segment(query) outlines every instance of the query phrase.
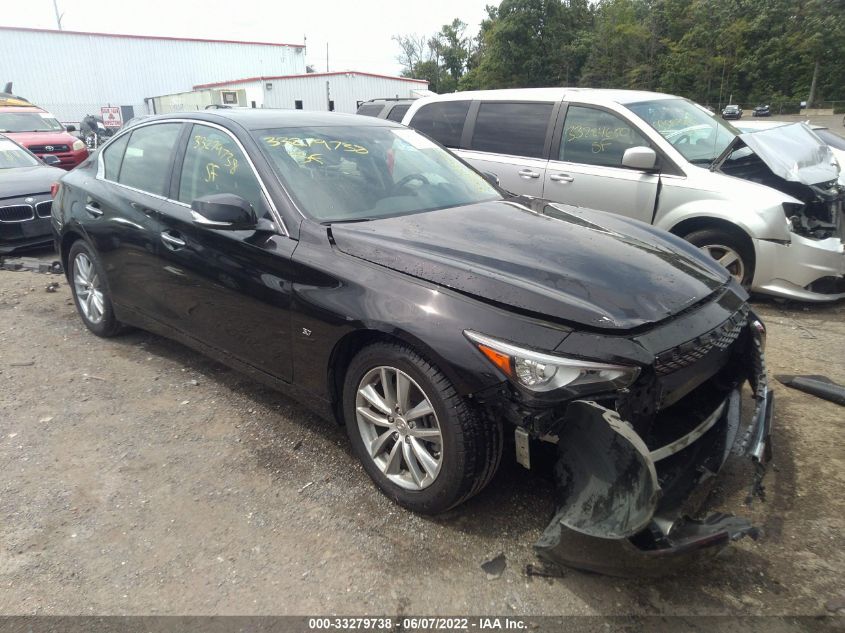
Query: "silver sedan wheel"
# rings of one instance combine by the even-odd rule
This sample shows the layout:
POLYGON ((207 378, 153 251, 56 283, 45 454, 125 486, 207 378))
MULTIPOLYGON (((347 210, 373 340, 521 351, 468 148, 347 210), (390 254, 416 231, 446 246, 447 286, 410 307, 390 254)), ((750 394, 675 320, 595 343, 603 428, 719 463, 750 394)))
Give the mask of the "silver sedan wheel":
POLYGON ((84 253, 78 253, 74 260, 73 267, 73 281, 78 304, 85 318, 93 324, 98 324, 103 320, 104 312, 104 298, 99 277, 89 257, 84 253))
POLYGON ((741 283, 745 275, 745 269, 743 260, 739 253, 730 247, 723 245, 706 245, 698 247, 701 251, 714 259, 731 273, 731 275, 741 283))
POLYGON ((421 490, 431 485, 439 474, 443 458, 441 433, 437 416, 429 399, 416 382, 406 373, 393 367, 381 366, 371 370, 361 379, 356 396, 356 420, 361 437, 370 457, 390 481, 408 490, 421 490))

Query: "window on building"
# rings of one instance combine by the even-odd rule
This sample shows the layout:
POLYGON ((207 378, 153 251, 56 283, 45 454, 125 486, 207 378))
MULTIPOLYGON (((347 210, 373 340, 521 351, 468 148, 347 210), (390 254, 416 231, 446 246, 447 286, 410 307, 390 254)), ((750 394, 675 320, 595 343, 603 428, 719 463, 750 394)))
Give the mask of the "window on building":
POLYGON ((303 108, 303 101, 301 100, 295 100, 295 109, 300 110, 304 109, 303 108))
POLYGON ((645 139, 628 123, 614 114, 604 110, 582 106, 570 106, 567 111, 560 147, 560 160, 564 161, 603 166, 621 167, 622 156, 627 149, 638 146, 649 146, 649 142, 645 139))
POLYGON ((471 145, 472 150, 519 156, 542 158, 547 130, 553 108, 553 103, 524 103, 486 102, 481 104, 475 124, 471 145))
POLYGON ((156 195, 166 195, 169 187, 173 152, 182 127, 182 123, 163 123, 144 126, 134 130, 129 139, 119 171, 118 182, 156 195))
POLYGON ((428 104, 421 107, 415 114, 410 122, 410 126, 423 133, 428 135, 447 147, 459 147, 462 131, 471 101, 443 101, 428 104))
POLYGON ((251 203, 259 216, 263 216, 264 208, 262 194, 258 181, 252 169, 235 141, 227 134, 217 129, 202 125, 193 125, 183 163, 180 181, 178 199, 182 202, 189 204, 196 199, 209 194, 226 193, 238 195, 251 203))

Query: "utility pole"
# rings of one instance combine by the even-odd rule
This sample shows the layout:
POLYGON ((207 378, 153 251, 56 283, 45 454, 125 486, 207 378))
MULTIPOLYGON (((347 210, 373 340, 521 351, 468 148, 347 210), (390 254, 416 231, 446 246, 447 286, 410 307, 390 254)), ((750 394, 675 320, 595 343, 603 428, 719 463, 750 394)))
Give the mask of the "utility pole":
POLYGON ((329 72, 329 44, 327 41, 326 48, 326 72, 329 72))
POLYGON ((62 30, 62 22, 63 14, 64 13, 60 14, 58 6, 58 0, 53 0, 53 4, 57 23, 58 30, 62 30))
POLYGON ((817 59, 814 66, 814 70, 812 78, 810 90, 807 102, 807 108, 812 108, 815 100, 815 96, 817 83, 817 79, 819 71, 820 63, 817 59))

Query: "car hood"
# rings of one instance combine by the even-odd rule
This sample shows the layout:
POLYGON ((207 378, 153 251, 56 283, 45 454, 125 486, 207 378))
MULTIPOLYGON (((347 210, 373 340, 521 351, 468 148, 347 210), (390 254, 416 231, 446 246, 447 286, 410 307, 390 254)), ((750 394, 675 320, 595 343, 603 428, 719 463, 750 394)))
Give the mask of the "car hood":
POLYGON ((0 199, 6 198, 45 193, 49 193, 51 185, 68 172, 44 165, 36 165, 29 167, 20 167, 0 169, 0 199))
POLYGON ((63 131, 46 131, 42 132, 3 132, 4 135, 14 140, 20 144, 28 147, 31 145, 68 145, 70 148, 77 139, 68 133, 63 131))
POLYGON ((527 198, 516 198, 365 222, 331 225, 332 239, 342 252, 483 300, 556 321, 601 329, 630 329, 661 321, 704 299, 731 278, 726 271, 683 240, 645 224, 619 216, 527 198))
POLYGON ((744 133, 736 137, 714 164, 717 169, 730 154, 744 145, 754 152, 776 175, 788 181, 801 183, 807 185, 816 185, 837 180, 839 176, 839 168, 829 146, 823 142, 802 122, 744 133))

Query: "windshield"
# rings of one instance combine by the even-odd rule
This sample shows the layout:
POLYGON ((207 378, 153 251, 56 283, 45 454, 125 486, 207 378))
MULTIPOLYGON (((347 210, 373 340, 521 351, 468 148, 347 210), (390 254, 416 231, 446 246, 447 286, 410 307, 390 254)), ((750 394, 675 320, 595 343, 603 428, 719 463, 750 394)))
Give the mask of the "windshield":
POLYGON ((310 127, 261 130, 253 134, 301 209, 314 219, 324 222, 358 221, 465 205, 502 198, 497 190, 481 176, 431 141, 411 129, 360 125, 352 126, 310 127))
POLYGON ((628 104, 628 108, 661 134, 669 142, 691 163, 708 164, 717 159, 738 134, 736 129, 722 120, 713 116, 700 106, 688 100, 678 98, 674 99, 657 100, 628 104))
POLYGON ((28 152, 16 144, 7 139, 0 138, 0 169, 5 169, 19 167, 25 167, 38 165, 39 161, 28 152))
POLYGON ((0 112, 0 132, 31 132, 52 131, 64 131, 63 127, 51 114, 35 112, 0 112))

